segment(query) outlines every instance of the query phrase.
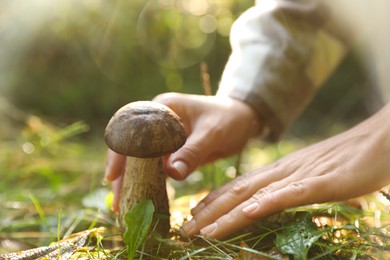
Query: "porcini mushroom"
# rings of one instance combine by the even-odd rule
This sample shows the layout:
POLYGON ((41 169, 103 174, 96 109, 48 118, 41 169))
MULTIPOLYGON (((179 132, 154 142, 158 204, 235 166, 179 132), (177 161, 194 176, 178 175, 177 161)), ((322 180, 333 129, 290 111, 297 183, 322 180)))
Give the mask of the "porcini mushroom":
POLYGON ((169 217, 169 205, 168 201, 162 156, 172 153, 179 149, 185 143, 186 137, 183 125, 179 117, 169 108, 164 105, 155 102, 147 101, 136 101, 128 104, 119 109, 113 116, 106 127, 105 134, 105 140, 110 149, 120 154, 128 156, 126 170, 120 194, 118 221, 121 228, 124 229, 125 225, 125 213, 137 203, 143 200, 148 199, 152 200, 154 204, 156 213, 167 215, 167 219, 159 219, 157 227, 157 231, 163 234, 167 234, 170 228, 169 217))

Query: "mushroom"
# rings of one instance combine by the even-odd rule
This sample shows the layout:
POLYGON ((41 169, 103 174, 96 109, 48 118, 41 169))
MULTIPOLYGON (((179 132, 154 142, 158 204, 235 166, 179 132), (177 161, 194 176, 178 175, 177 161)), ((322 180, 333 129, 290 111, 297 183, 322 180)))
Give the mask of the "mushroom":
POLYGON ((155 208, 155 213, 168 216, 165 218, 159 219, 156 230, 164 235, 168 233, 170 228, 169 215, 169 205, 168 201, 162 156, 172 153, 179 149, 186 142, 186 136, 183 125, 180 118, 169 108, 164 105, 155 102, 147 101, 136 101, 128 104, 119 109, 110 120, 105 131, 105 140, 109 148, 120 154, 128 156, 126 169, 120 194, 119 210, 118 219, 119 225, 123 230, 125 226, 125 213, 137 203, 148 198, 153 201, 155 208))

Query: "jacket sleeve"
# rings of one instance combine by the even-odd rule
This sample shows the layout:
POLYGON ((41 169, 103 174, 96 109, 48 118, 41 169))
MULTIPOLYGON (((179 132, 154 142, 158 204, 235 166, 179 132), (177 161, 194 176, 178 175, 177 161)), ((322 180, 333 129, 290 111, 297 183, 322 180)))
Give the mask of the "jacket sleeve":
POLYGON ((257 4, 244 13, 237 19, 232 28, 230 38, 232 51, 222 76, 217 95, 226 95, 243 101, 252 106, 265 125, 264 136, 271 141, 276 141, 280 136, 292 123, 311 100, 317 90, 335 68, 346 52, 348 44, 342 34, 330 28, 334 28, 326 8, 321 5, 319 1, 277 0, 260 0, 257 4))

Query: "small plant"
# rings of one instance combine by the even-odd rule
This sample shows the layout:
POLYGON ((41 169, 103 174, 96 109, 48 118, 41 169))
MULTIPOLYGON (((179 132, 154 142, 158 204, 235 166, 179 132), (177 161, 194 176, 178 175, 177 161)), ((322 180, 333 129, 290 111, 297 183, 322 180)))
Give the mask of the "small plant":
POLYGON ((307 213, 303 213, 298 215, 294 221, 287 224, 281 232, 277 234, 275 241, 275 245, 277 246, 281 253, 286 254, 292 255, 296 259, 307 259, 308 252, 311 247, 325 232, 316 228, 318 227, 312 222, 312 216, 307 213))
POLYGON ((151 226, 155 209, 152 200, 144 200, 135 205, 126 213, 125 217, 126 229, 124 234, 123 239, 127 247, 128 260, 133 260, 137 250, 144 241, 147 234, 151 226))

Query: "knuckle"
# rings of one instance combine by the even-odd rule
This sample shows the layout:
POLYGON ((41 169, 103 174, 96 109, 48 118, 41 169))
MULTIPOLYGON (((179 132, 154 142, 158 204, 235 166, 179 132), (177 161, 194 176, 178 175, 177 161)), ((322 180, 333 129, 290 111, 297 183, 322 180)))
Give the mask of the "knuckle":
POLYGON ((173 105, 178 96, 178 94, 173 92, 169 92, 167 93, 163 93, 156 96, 153 99, 154 102, 162 103, 163 104, 169 106, 173 105))
POLYGON ((252 200, 259 203, 265 203, 269 204, 270 203, 276 203, 276 200, 274 192, 275 190, 273 187, 272 183, 271 185, 258 191, 252 196, 252 200))
POLYGON ((220 193, 219 190, 216 190, 211 193, 209 193, 206 197, 201 200, 201 202, 205 204, 206 205, 210 204, 213 201, 221 195, 221 191, 220 193))
POLYGON ((270 192, 266 194, 262 197, 262 200, 266 202, 268 204, 273 204, 277 203, 277 200, 274 193, 272 192, 270 192))
POLYGON ((284 163, 283 159, 284 158, 280 159, 273 163, 275 169, 276 168, 282 167, 284 163))
POLYGON ((222 136, 226 130, 225 131, 225 127, 224 127, 220 124, 215 124, 211 130, 213 131, 210 131, 214 136, 219 137, 217 136, 222 136))
POLYGON ((180 149, 181 153, 185 155, 185 158, 194 164, 200 164, 202 161, 203 157, 201 156, 201 152, 199 148, 196 145, 190 144, 184 146, 180 149))
POLYGON ((307 191, 306 187, 307 186, 303 184, 305 183, 299 182, 297 182, 290 184, 289 187, 291 194, 295 196, 300 196, 300 197, 305 195, 307 191))
POLYGON ((224 192, 221 186, 221 188, 215 190, 209 193, 206 197, 201 200, 201 202, 205 204, 207 206, 213 202, 214 200, 218 198, 224 194, 224 192))
POLYGON ((264 197, 271 193, 271 191, 267 188, 263 188, 265 189, 262 189, 258 191, 252 196, 252 200, 257 201, 255 202, 260 202, 264 197))
POLYGON ((241 176, 235 179, 235 182, 231 190, 231 192, 234 196, 242 193, 248 189, 248 183, 246 179, 241 176))
POLYGON ((232 224, 236 221, 235 220, 234 214, 233 214, 230 212, 220 217, 216 222, 219 224, 232 224))
POLYGON ((211 212, 209 206, 207 206, 199 212, 200 213, 195 216, 194 215, 194 219, 199 221, 199 220, 203 219, 207 218, 206 219, 210 217, 211 212))

